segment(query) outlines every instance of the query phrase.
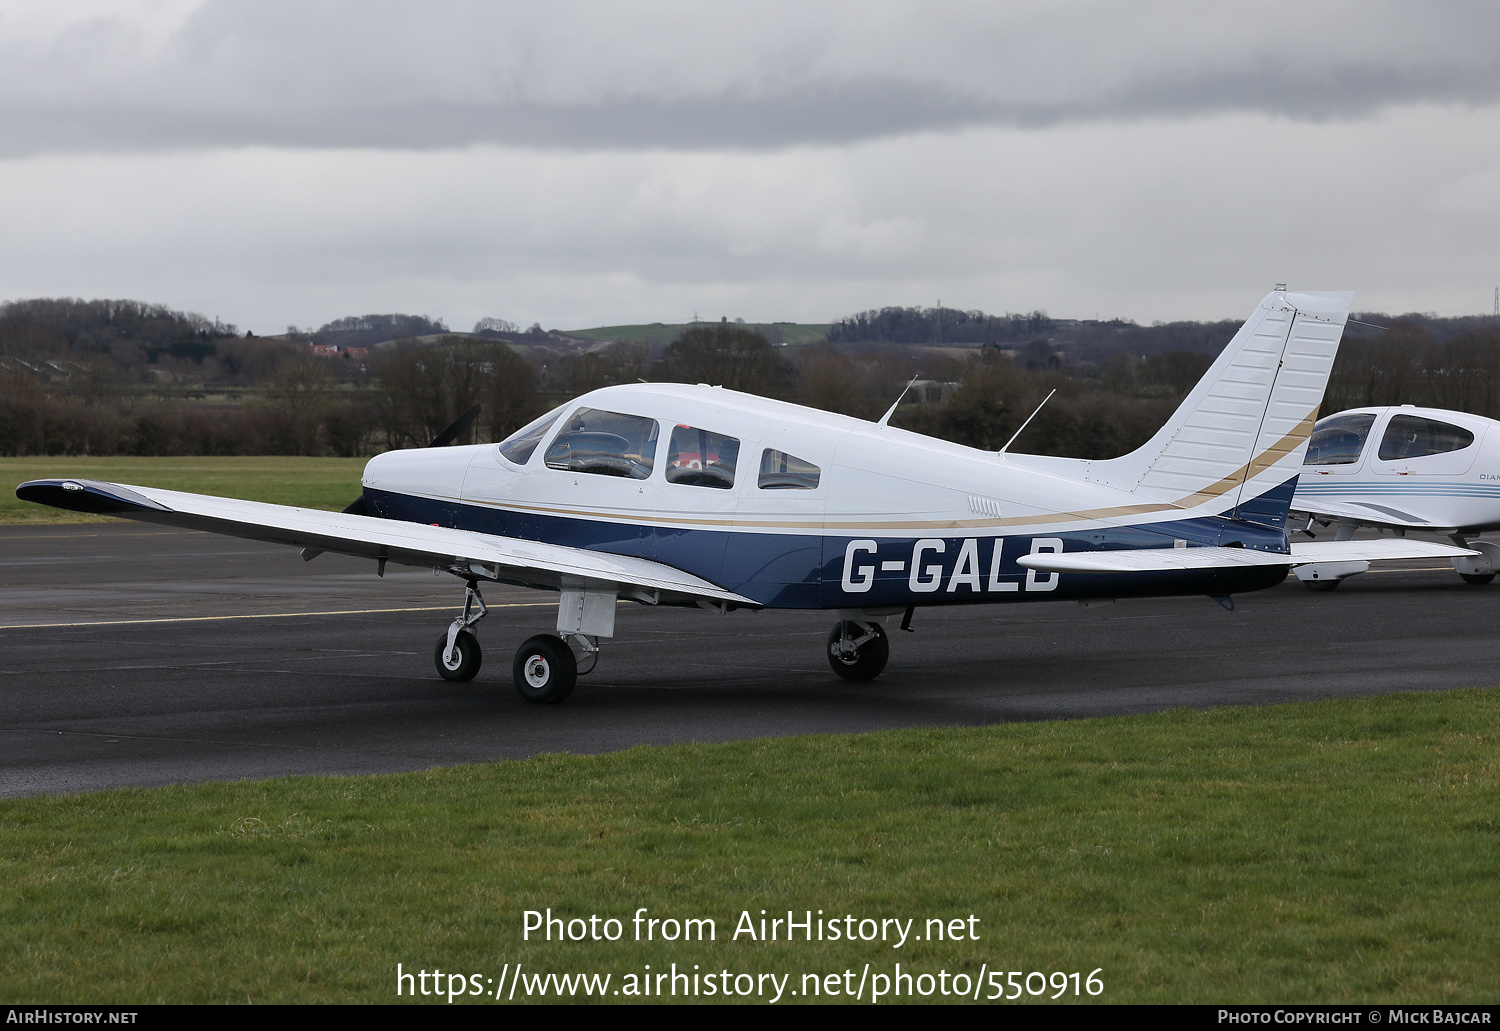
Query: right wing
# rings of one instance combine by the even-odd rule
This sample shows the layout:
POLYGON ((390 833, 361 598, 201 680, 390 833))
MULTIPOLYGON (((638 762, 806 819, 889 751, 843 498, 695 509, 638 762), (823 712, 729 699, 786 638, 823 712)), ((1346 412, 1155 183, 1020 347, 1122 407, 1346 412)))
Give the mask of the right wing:
POLYGON ((1198 547, 1163 549, 1129 549, 1058 553, 1041 553, 1022 556, 1016 560, 1021 566, 1046 572, 1085 573, 1152 572, 1281 565, 1292 566, 1324 562, 1365 561, 1436 558, 1475 555, 1475 551, 1446 544, 1397 538, 1384 538, 1366 541, 1293 542, 1290 554, 1226 547, 1198 547))
POLYGON ((655 603, 710 601, 739 606, 761 607, 754 600, 725 590, 694 575, 653 560, 409 522, 88 480, 32 480, 17 487, 18 498, 69 510, 98 513, 276 543, 443 570, 462 576, 541 588, 586 587, 623 588, 621 595, 655 603))

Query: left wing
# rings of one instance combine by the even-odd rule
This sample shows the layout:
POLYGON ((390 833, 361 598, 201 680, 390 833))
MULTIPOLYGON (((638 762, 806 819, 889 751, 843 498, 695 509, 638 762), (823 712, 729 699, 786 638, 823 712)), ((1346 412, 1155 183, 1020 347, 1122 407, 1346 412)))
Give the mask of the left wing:
POLYGON ((410 522, 80 479, 27 481, 16 488, 18 498, 70 510, 104 514, 270 542, 448 571, 460 576, 552 589, 577 586, 618 586, 625 596, 656 602, 692 602, 700 599, 759 608, 759 603, 669 565, 652 560, 410 522))
POLYGON ((1070 573, 1104 573, 1149 572, 1283 565, 1292 566, 1323 562, 1368 561, 1407 559, 1444 558, 1478 554, 1469 549, 1434 542, 1388 538, 1368 541, 1293 542, 1290 554, 1267 552, 1242 548, 1208 547, 1045 553, 1022 556, 1016 560, 1021 566, 1047 572, 1070 573))

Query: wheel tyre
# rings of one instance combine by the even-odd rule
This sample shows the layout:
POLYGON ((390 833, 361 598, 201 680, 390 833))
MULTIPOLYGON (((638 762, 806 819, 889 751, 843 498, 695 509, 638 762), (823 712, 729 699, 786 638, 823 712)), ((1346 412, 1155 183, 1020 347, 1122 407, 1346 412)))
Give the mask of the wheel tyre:
POLYGON ((880 624, 870 623, 869 627, 873 636, 861 645, 855 658, 849 659, 839 655, 835 649, 841 640, 846 626, 853 637, 859 634, 858 624, 841 621, 834 626, 828 637, 826 651, 831 668, 842 679, 857 681, 867 681, 876 678, 886 666, 889 655, 889 642, 880 624))
POLYGON ((1495 578, 1496 574, 1492 573, 1486 574, 1473 574, 1461 573, 1460 575, 1465 583, 1479 585, 1491 583, 1495 578))
POLYGON ((468 681, 473 679, 480 669, 482 661, 482 651, 476 635, 470 630, 466 628, 458 632, 455 643, 458 654, 456 663, 451 665, 446 655, 448 638, 446 632, 440 637, 435 648, 434 657, 436 668, 442 678, 449 681, 468 681))
POLYGON ((1339 579, 1329 579, 1327 580, 1307 580, 1303 581, 1304 585, 1310 590, 1320 592, 1325 592, 1332 591, 1338 588, 1342 581, 1339 579))
POLYGON ((537 635, 526 641, 517 651, 513 665, 514 682, 522 698, 529 702, 541 704, 556 704, 566 699, 574 688, 577 676, 577 663, 573 652, 563 640, 551 635, 537 635))

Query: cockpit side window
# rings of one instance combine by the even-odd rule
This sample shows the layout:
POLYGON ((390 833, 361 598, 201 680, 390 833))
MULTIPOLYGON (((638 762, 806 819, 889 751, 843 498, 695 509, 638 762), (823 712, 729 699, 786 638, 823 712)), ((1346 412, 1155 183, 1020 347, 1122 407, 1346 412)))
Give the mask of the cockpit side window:
POLYGON ((738 439, 699 428, 679 424, 675 426, 670 437, 665 475, 667 482, 730 490, 733 486, 740 443, 738 439))
POLYGON ((507 437, 499 446, 500 453, 508 460, 517 465, 526 465, 538 445, 562 413, 562 407, 546 414, 507 437))
POLYGON ((1461 427, 1415 415, 1395 415, 1390 421, 1380 443, 1379 458, 1384 461, 1407 459, 1456 451, 1467 447, 1474 442, 1474 434, 1461 427))
POLYGON ((820 471, 819 466, 778 450, 767 448, 763 452, 757 486, 761 489, 814 489, 819 485, 820 471))
POLYGON ((1304 464, 1316 466, 1357 464, 1375 419, 1375 414, 1356 414, 1331 416, 1317 422, 1311 435, 1304 464))
POLYGON ((571 472, 644 479, 652 473, 659 429, 656 419, 581 407, 574 413, 546 451, 545 462, 549 468, 571 472))

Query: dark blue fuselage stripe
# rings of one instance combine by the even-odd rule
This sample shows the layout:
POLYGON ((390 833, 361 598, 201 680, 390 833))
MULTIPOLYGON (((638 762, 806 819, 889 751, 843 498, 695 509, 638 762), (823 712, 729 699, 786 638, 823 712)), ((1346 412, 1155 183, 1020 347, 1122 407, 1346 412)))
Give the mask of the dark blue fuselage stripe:
MULTIPOLYGON (((1078 598, 1238 593, 1271 586, 1285 578, 1287 566, 1146 573, 1040 575, 1016 564, 1018 558, 1038 550, 1084 551, 1171 547, 1175 539, 1199 546, 1238 544, 1259 550, 1285 553, 1285 530, 1255 522, 1208 517, 1139 526, 1053 533, 963 537, 863 537, 856 535, 808 535, 656 526, 513 511, 366 489, 366 502, 379 516, 661 561, 774 608, 875 608, 1078 598), (911 565, 920 544, 917 571, 911 565), (997 566, 994 553, 998 541, 1001 552, 997 566)), ((1290 499, 1292 480, 1265 503, 1253 514, 1267 521, 1290 499)))

